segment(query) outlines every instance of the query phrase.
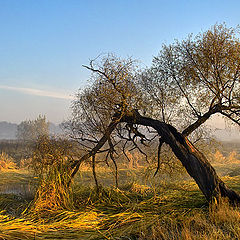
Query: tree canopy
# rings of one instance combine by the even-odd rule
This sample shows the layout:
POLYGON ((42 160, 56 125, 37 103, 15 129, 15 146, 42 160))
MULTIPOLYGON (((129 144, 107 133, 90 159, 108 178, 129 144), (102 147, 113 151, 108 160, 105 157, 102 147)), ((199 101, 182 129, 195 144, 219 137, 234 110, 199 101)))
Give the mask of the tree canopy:
POLYGON ((144 72, 141 80, 141 84, 152 105, 161 114, 161 118, 165 121, 179 122, 179 115, 183 133, 186 137, 199 127, 214 114, 218 113, 227 119, 240 126, 240 42, 237 37, 238 29, 228 28, 223 24, 219 25, 215 25, 207 31, 199 34, 194 38, 191 34, 187 39, 168 45, 163 45, 162 49, 156 57, 154 57, 152 66, 144 72))

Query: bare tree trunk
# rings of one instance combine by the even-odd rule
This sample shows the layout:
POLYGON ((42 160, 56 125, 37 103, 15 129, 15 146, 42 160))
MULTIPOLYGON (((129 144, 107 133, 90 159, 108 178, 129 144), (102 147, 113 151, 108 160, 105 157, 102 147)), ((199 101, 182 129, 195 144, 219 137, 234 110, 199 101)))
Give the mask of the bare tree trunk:
POLYGON ((169 145, 176 156, 181 162, 187 171, 190 176, 194 179, 202 192, 208 201, 211 201, 213 197, 217 198, 221 196, 226 197, 233 203, 240 202, 240 196, 234 191, 226 187, 224 183, 218 176, 215 170, 208 161, 205 156, 194 147, 190 141, 170 125, 150 118, 143 117, 136 111, 134 115, 125 116, 122 120, 123 121, 139 124, 145 126, 149 126, 155 129, 165 142, 169 145))

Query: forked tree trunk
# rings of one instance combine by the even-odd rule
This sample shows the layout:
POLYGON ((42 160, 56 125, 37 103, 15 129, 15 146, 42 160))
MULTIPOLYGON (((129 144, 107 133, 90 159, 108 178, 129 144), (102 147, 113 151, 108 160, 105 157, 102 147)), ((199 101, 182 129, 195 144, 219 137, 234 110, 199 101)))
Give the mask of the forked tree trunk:
POLYGON ((224 183, 218 176, 215 170, 208 161, 204 155, 200 152, 191 144, 189 140, 180 133, 172 126, 154 119, 149 118, 141 116, 136 110, 135 113, 124 117, 121 121, 128 122, 139 124, 145 126, 149 126, 155 129, 165 142, 169 145, 176 156, 181 162, 187 171, 190 176, 194 179, 202 192, 208 201, 210 201, 215 197, 217 198, 221 196, 226 197, 233 203, 240 202, 240 196, 234 191, 226 187, 224 183))

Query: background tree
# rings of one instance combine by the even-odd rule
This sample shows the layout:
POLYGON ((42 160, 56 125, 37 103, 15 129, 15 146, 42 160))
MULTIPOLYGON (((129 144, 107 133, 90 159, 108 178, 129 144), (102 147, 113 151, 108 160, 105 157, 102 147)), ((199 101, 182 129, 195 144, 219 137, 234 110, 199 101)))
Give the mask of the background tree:
POLYGON ((39 136, 49 135, 49 124, 46 120, 46 117, 44 116, 39 115, 37 119, 33 120, 27 120, 20 123, 17 128, 17 133, 16 135, 19 140, 30 141, 36 141, 39 136))

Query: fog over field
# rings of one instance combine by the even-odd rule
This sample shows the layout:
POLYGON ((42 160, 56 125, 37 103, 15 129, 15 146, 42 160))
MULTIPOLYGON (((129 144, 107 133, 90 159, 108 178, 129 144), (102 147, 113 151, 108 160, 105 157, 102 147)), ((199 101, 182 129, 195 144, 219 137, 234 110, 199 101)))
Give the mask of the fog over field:
MULTIPOLYGON (((224 121, 221 119, 216 119, 216 121, 211 121, 208 126, 212 129, 211 131, 213 135, 217 140, 224 141, 233 141, 240 142, 240 134, 239 130, 235 127, 231 126, 226 126, 224 121)), ((18 124, 5 121, 0 121, 0 140, 7 140, 16 139, 16 135, 17 129, 18 124)), ((58 126, 60 124, 50 123, 49 129, 51 134, 58 134, 62 133, 62 129, 58 126)))
MULTIPOLYGON (((6 122, 7 121, 4 121, 0 122, 0 140, 12 140, 16 139, 17 128, 18 124, 14 123, 6 122)), ((62 131, 58 124, 49 123, 49 128, 50 134, 54 134, 58 135, 58 134, 62 133, 62 131)))

